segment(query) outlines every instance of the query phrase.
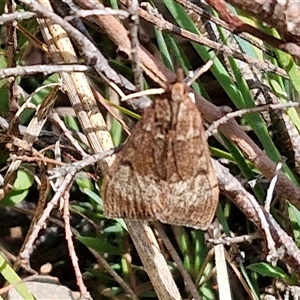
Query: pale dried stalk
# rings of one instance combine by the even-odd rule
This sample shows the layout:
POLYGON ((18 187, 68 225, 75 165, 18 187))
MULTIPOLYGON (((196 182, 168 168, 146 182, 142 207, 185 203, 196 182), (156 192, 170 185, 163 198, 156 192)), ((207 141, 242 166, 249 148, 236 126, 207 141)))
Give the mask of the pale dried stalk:
POLYGON ((138 252, 141 259, 149 277, 156 291, 158 297, 162 300, 177 300, 181 299, 180 294, 170 272, 166 261, 160 249, 152 230, 147 224, 147 222, 142 221, 130 220, 132 221, 126 220, 127 225, 132 239, 138 252))
POLYGON ((83 72, 87 71, 91 68, 90 67, 83 65, 78 64, 70 65, 63 65, 59 64, 61 65, 46 65, 22 66, 17 66, 14 68, 9 68, 1 69, 0 72, 0 79, 6 78, 12 76, 28 76, 32 74, 42 73, 42 74, 46 75, 58 72, 83 72))
MULTIPOLYGON (((85 75, 79 72, 70 74, 64 73, 61 74, 67 89, 69 98, 72 105, 80 122, 92 148, 96 153, 111 149, 113 145, 109 132, 102 129, 107 127, 106 126, 104 119, 99 110, 95 99, 85 75)), ((54 55, 49 46, 49 49, 55 63, 77 63, 78 60, 72 44, 66 33, 61 26, 52 23, 51 20, 45 20, 39 19, 39 20, 44 38, 47 43, 53 42, 57 48, 58 52, 54 55)), ((100 170, 104 172, 112 160, 111 156, 107 158, 99 163, 100 170)), ((51 3, 47 0, 40 0, 39 3, 45 8, 52 11, 51 3)))
POLYGON ((17 12, 10 13, 6 13, 1 15, 0 18, 0 25, 2 25, 8 22, 15 21, 21 21, 27 19, 29 19, 35 16, 35 13, 29 12, 23 12, 15 11, 17 12))
MULTIPOLYGON (((224 245, 220 244, 214 246, 215 258, 215 263, 217 274, 217 281, 219 289, 219 299, 225 299, 230 300, 232 299, 229 280, 229 276, 227 266, 225 255, 225 250, 224 245)), ((214 238, 220 238, 221 236, 220 225, 217 221, 213 223, 216 225, 213 232, 214 238)))

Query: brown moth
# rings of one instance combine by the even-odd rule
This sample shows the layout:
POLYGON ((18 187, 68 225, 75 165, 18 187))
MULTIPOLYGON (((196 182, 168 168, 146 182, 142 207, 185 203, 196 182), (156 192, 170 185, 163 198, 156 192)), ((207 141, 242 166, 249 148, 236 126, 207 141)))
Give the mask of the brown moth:
POLYGON ((102 193, 104 201, 104 211, 106 216, 110 218, 119 217, 133 219, 155 219, 170 224, 205 229, 209 226, 214 216, 218 201, 219 192, 217 179, 210 160, 210 154, 204 130, 202 116, 188 92, 188 88, 184 82, 175 82, 165 94, 157 98, 150 107, 146 109, 141 120, 135 126, 129 139, 116 156, 114 163, 109 169, 103 180, 102 193))

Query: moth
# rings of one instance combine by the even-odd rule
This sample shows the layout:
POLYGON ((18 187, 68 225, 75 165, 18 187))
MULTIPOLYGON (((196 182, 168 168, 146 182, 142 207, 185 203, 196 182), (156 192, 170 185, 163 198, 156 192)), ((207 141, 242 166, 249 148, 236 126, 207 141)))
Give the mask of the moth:
POLYGON ((202 116, 195 103, 193 94, 189 93, 187 85, 181 80, 177 80, 177 82, 170 85, 167 91, 156 99, 151 106, 145 110, 141 120, 135 125, 128 140, 117 155, 114 162, 103 179, 102 192, 104 203, 104 213, 108 218, 151 219, 170 224, 191 227, 205 230, 213 219, 217 205, 219 192, 217 179, 211 163, 211 159, 207 141, 205 135, 202 116))

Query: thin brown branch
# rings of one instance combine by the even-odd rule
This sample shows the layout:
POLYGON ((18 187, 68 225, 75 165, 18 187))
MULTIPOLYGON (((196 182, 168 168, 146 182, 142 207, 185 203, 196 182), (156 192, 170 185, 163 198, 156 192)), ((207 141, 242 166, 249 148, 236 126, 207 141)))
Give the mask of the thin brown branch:
POLYGON ((69 253, 75 274, 77 283, 77 285, 79 288, 81 296, 84 299, 92 299, 84 283, 83 278, 78 262, 78 257, 77 257, 74 245, 72 238, 72 234, 70 222, 69 200, 69 191, 65 191, 64 195, 63 196, 64 199, 63 216, 65 226, 65 239, 66 237, 69 253))
POLYGON ((46 203, 49 190, 49 183, 48 179, 44 170, 41 170, 40 181, 39 191, 39 195, 36 209, 31 221, 30 227, 27 232, 27 233, 14 265, 14 269, 17 270, 20 266, 24 266, 24 265, 28 268, 30 268, 29 256, 28 258, 27 256, 25 261, 20 259, 20 255, 24 250, 26 246, 27 242, 31 235, 34 229, 36 223, 38 219, 42 214, 46 203))
MULTIPOLYGON (((31 147, 35 141, 38 137, 42 128, 47 120, 48 115, 53 106, 55 102, 57 97, 57 93, 59 89, 60 85, 56 85, 49 93, 37 110, 35 115, 30 122, 25 133, 24 132, 23 141, 25 142, 31 147)), ((20 165, 22 161, 14 161, 9 167, 5 175, 4 182, 4 186, 8 187, 13 184, 14 178, 14 174, 20 165)), ((18 155, 23 155, 25 150, 21 149, 18 151, 18 155)), ((6 187, 6 192, 10 191, 6 187)))
POLYGON ((213 134, 215 130, 217 130, 219 126, 226 123, 231 119, 238 117, 240 117, 246 114, 248 114, 266 111, 277 110, 285 110, 291 107, 299 107, 300 103, 298 102, 291 102, 287 103, 269 104, 252 108, 247 108, 238 110, 234 112, 229 112, 224 116, 218 120, 212 123, 208 129, 207 129, 206 133, 208 137, 212 135, 213 134))
POLYGON ((125 293, 129 295, 131 300, 137 300, 139 299, 137 296, 124 280, 119 276, 117 272, 113 270, 109 264, 107 262, 98 252, 91 248, 89 248, 89 249, 93 255, 94 255, 97 260, 98 264, 104 267, 106 271, 110 274, 123 289, 125 293))
MULTIPOLYGON (((17 23, 14 19, 6 24, 6 47, 5 47, 8 64, 8 67, 12 68, 16 66, 16 60, 17 54, 16 56, 17 46, 17 23)), ((18 101, 21 96, 17 81, 17 79, 12 75, 7 81, 7 86, 9 98, 9 112, 7 118, 11 120, 18 109, 18 101)), ((16 9, 16 4, 14 0, 9 0, 5 6, 6 13, 14 13, 16 9)), ((18 123, 11 123, 9 130, 12 134, 18 135, 18 123)))
POLYGON ((170 254, 175 263, 183 278, 187 287, 191 294, 192 298, 196 300, 200 300, 200 296, 190 275, 186 270, 184 267, 183 263, 179 256, 168 237, 164 230, 163 226, 158 222, 157 223, 156 221, 155 226, 159 233, 159 235, 170 254))
MULTIPOLYGON (((24 246, 24 250, 21 252, 19 256, 21 260, 23 260, 28 261, 33 250, 33 245, 38 236, 39 233, 41 229, 45 226, 46 222, 48 219, 53 208, 57 206, 60 200, 64 194, 66 190, 70 188, 74 178, 74 176, 69 174, 62 180, 64 181, 60 181, 60 185, 52 199, 49 201, 45 209, 40 217, 37 221, 35 226, 30 236, 27 241, 27 242, 24 246)), ((52 188, 56 189, 54 185, 52 183, 52 188)))
POLYGON ((138 38, 138 32, 140 24, 140 22, 138 12, 139 3, 138 0, 132 0, 131 5, 127 8, 130 13, 130 21, 129 25, 130 29, 131 51, 132 64, 133 68, 134 76, 134 80, 136 88, 136 91, 140 91, 143 90, 143 76, 142 69, 140 63, 138 54, 140 45, 138 38))

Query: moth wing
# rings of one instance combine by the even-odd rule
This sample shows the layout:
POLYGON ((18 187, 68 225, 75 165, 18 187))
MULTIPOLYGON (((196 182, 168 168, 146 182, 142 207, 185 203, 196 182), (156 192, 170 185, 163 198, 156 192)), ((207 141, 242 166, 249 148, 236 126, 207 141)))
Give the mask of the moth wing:
POLYGON ((156 214, 157 219, 161 222, 174 225, 191 227, 204 230, 207 229, 213 218, 216 210, 219 191, 218 192, 217 184, 213 187, 208 180, 203 180, 203 176, 201 175, 192 179, 183 181, 179 181, 176 183, 169 184, 168 198, 168 202, 161 211, 156 214))
POLYGON ((103 180, 102 189, 102 193, 104 200, 104 212, 107 217, 113 218, 118 217, 138 219, 149 219, 156 218, 156 213, 162 209, 161 197, 160 180, 159 174, 155 172, 156 166, 156 160, 161 158, 155 158, 155 147, 159 147, 154 140, 153 133, 155 130, 155 121, 154 123, 155 113, 152 106, 146 110, 142 119, 133 128, 131 136, 117 155, 113 164, 109 169, 103 180))
POLYGON ((164 223, 199 228, 203 230, 207 228, 211 222, 214 216, 218 202, 218 198, 219 192, 217 179, 211 163, 210 153, 205 135, 202 118, 201 114, 194 103, 188 98, 184 98, 187 99, 179 103, 175 130, 169 132, 168 143, 168 163, 167 161, 168 170, 167 183, 162 196, 164 209, 157 215, 158 220, 164 223))

